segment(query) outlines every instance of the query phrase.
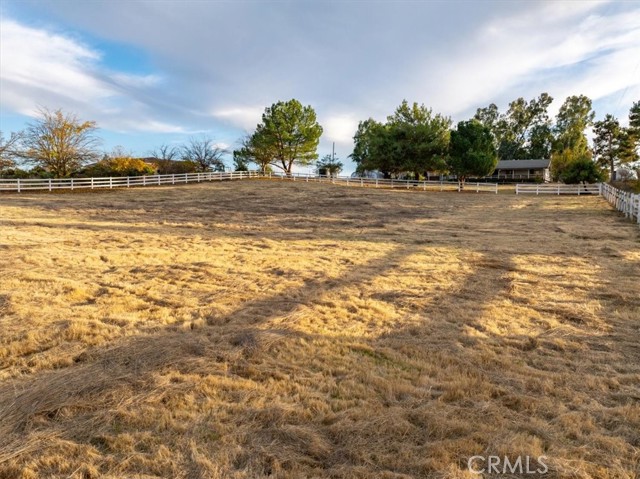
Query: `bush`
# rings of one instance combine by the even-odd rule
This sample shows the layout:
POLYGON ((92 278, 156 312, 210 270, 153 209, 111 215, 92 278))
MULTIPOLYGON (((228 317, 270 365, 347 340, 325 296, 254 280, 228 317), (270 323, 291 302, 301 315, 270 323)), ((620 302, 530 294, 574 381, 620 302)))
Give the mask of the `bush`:
POLYGON ((36 167, 29 170, 25 170, 17 168, 6 169, 0 172, 0 178, 9 179, 27 179, 31 178, 36 179, 45 179, 54 178, 54 175, 50 172, 41 167, 36 167))
POLYGON ((172 160, 163 160, 159 159, 153 161, 157 169, 157 174, 178 174, 193 173, 198 171, 198 164, 192 161, 188 160, 182 160, 178 161, 172 160))
POLYGON ((567 184, 588 183, 594 183, 604 181, 605 177, 605 174, 599 166, 590 159, 586 157, 582 157, 575 160, 568 164, 562 172, 560 176, 560 180, 567 184))
POLYGON ((138 159, 124 157, 122 158, 116 158, 106 159, 80 170, 73 175, 77 177, 108 177, 141 176, 156 174, 156 168, 142 160, 138 159))

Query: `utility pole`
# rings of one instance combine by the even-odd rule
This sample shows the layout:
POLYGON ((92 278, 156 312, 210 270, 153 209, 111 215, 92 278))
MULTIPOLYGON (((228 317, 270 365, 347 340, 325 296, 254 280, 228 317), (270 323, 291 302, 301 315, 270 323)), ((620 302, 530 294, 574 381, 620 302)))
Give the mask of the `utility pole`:
POLYGON ((332 162, 335 162, 335 142, 333 142, 332 151, 332 162))

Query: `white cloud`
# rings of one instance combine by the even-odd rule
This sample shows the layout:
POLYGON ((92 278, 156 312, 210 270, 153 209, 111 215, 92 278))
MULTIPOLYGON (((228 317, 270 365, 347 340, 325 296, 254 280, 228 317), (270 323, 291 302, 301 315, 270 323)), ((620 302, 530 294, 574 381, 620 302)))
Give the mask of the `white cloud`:
POLYGON ((215 117, 232 125, 243 129, 248 132, 253 131, 258 123, 261 121, 262 114, 264 111, 264 107, 246 107, 238 106, 236 107, 230 107, 219 109, 215 109, 211 112, 211 116, 215 117))
POLYGON ((360 120, 349 114, 342 114, 338 115, 330 116, 325 120, 320 122, 324 128, 323 136, 326 141, 334 141, 341 144, 351 144, 360 120))
POLYGON ((508 101, 520 96, 531 97, 545 90, 560 101, 553 104, 556 110, 567 95, 584 94, 596 100, 627 86, 640 83, 630 75, 635 59, 640 58, 640 9, 604 16, 591 12, 598 4, 572 4, 582 8, 570 9, 562 4, 543 4, 539 13, 529 12, 489 23, 480 28, 462 53, 454 59, 440 58, 435 82, 433 74, 424 72, 429 90, 436 92, 435 97, 439 99, 435 107, 455 115, 468 114, 475 108, 491 102, 508 101))
POLYGON ((161 81, 161 77, 157 75, 149 74, 151 75, 135 75, 117 72, 109 75, 112 80, 117 84, 124 86, 137 88, 141 88, 154 86, 158 85, 161 81))
POLYGON ((37 107, 60 108, 76 113, 81 117, 96 120, 100 126, 117 131, 132 131, 171 133, 181 133, 185 131, 182 127, 153 119, 143 103, 128 92, 151 87, 161 82, 158 75, 135 75, 128 73, 111 71, 101 66, 102 54, 75 39, 61 34, 26 26, 8 19, 1 19, 0 24, 0 68, 1 105, 3 109, 15 111, 27 116, 37 115, 37 107))

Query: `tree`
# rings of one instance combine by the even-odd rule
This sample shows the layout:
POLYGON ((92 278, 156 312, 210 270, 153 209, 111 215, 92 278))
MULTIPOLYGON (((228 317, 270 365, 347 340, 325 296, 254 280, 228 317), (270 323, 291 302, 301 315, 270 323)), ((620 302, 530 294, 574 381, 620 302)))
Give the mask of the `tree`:
POLYGON ((640 182, 640 167, 637 163, 640 159, 640 100, 632 104, 629 114, 629 126, 626 131, 626 135, 622 138, 622 153, 623 161, 635 169, 637 178, 640 182))
POLYGON ((149 154, 154 158, 159 160, 170 161, 176 160, 180 156, 180 151, 177 147, 168 145, 167 144, 163 144, 158 147, 150 151, 149 154))
POLYGON ((560 177, 561 181, 568 184, 589 183, 594 183, 604 181, 605 176, 601 168, 586 155, 584 155, 570 163, 566 169, 562 173, 560 177))
POLYGON ((270 166, 274 159, 276 154, 276 147, 264 136, 254 134, 246 136, 240 140, 241 147, 233 152, 234 162, 248 163, 252 163, 257 165, 261 173, 265 173, 270 171, 270 166))
POLYGON ((571 96, 567 98, 557 114, 555 129, 556 138, 553 147, 553 152, 560 152, 567 149, 573 150, 578 154, 584 154, 588 149, 588 143, 585 133, 586 128, 592 125, 595 113, 592 109, 592 103, 590 99, 582 94, 578 96, 571 96))
POLYGON ((530 158, 549 158, 553 136, 551 129, 551 123, 547 111, 554 98, 543 92, 539 97, 527 101, 521 97, 511 102, 506 113, 500 114, 498 107, 492 103, 488 107, 478 109, 474 118, 489 128, 494 136, 498 150, 500 160, 506 160, 530 158))
POLYGON ((96 150, 100 140, 94 135, 97 129, 96 123, 92 121, 81 122, 75 114, 65 113, 60 109, 53 111, 44 108, 38 110, 39 118, 28 124, 24 134, 24 150, 19 154, 35 164, 49 171, 56 177, 66 177, 86 163, 96 160, 99 156, 96 150))
POLYGON ((636 139, 640 139, 640 101, 638 101, 633 103, 629 113, 629 128, 632 134, 636 139))
POLYGON ((249 171, 249 162, 241 156, 240 155, 236 155, 234 151, 234 160, 233 158, 234 166, 234 171, 240 171, 244 172, 249 171))
POLYGON ((23 137, 23 132, 12 132, 9 137, 5 139, 5 138, 0 130, 0 171, 14 167, 15 163, 14 159, 19 156, 20 151, 20 143, 23 137))
POLYGON ((338 176, 343 168, 343 163, 331 155, 327 154, 321 159, 316 163, 317 173, 322 176, 338 176))
POLYGON ((615 179, 615 168, 620 165, 622 149, 621 144, 623 136, 627 134, 620 126, 619 122, 614 116, 607 114, 603 120, 594 123, 594 146, 593 150, 596 161, 601 166, 609 168, 611 181, 615 179))
POLYGON ((486 176, 494 171, 498 162, 498 156, 494 138, 489 128, 473 118, 472 120, 459 122, 456 129, 451 132, 449 154, 447 164, 450 171, 456 175, 462 189, 467 178, 471 176, 486 176))
POLYGON ((358 128, 354 136, 354 148, 350 157, 357 165, 356 171, 360 173, 377 170, 381 172, 385 178, 390 178, 392 174, 402 171, 402 165, 395 163, 396 158, 391 156, 391 144, 387 126, 370 118, 359 123, 358 128))
POLYGON ((442 171, 445 167, 444 160, 448 150, 451 120, 439 114, 433 114, 432 110, 416 103, 409 105, 405 99, 392 115, 387 117, 387 122, 383 124, 371 119, 360 122, 354 138, 354 150, 350 156, 358 166, 356 171, 378 170, 387 178, 402 172, 412 172, 416 178, 430 171, 442 171))
POLYGON ((226 151, 215 144, 212 138, 204 136, 198 137, 191 137, 186 145, 182 147, 181 153, 183 161, 189 161, 195 163, 199 172, 212 171, 224 171, 225 166, 222 158, 226 151))
POLYGON ((293 99, 286 102, 280 101, 266 108, 262 116, 262 122, 258 124, 256 130, 245 142, 239 153, 250 161, 262 161, 269 157, 269 163, 283 170, 287 175, 291 175, 293 164, 307 166, 317 159, 317 147, 323 130, 316 120, 316 114, 312 106, 304 106, 298 101, 293 99))
POLYGON ((640 159, 640 138, 637 138, 631 128, 621 128, 620 131, 618 146, 618 155, 620 164, 633 169, 639 169, 637 163, 640 159))
POLYGON ((560 181, 562 176, 571 163, 575 161, 576 157, 576 153, 574 150, 567 148, 567 149, 557 152, 554 151, 551 156, 550 170, 553 181, 560 181))
POLYGON ((413 172, 416 180, 422 175, 430 171, 440 171, 445 168, 444 162, 449 144, 451 120, 439 114, 433 114, 432 110, 414 102, 410 107, 405 99, 391 116, 387 117, 387 140, 391 143, 386 154, 390 158, 392 163, 400 166, 401 170, 413 172))

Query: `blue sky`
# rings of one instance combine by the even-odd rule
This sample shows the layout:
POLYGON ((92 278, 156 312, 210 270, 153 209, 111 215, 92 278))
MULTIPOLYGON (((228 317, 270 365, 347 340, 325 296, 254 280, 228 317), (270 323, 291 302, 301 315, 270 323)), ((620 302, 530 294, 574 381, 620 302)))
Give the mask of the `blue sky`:
POLYGON ((529 99, 545 91, 553 96, 552 114, 570 94, 585 94, 593 99, 598 119, 611 112, 624 122, 632 102, 640 99, 640 2, 633 2, 325 1, 89 1, 4 0, 0 7, 0 129, 6 133, 23 128, 39 106, 61 108, 98 122, 105 151, 119 145, 141 156, 163 143, 179 145, 193 135, 209 135, 222 146, 233 148, 244 133, 252 131, 265 107, 279 100, 295 98, 314 107, 325 130, 318 153, 328 154, 334 141, 338 157, 346 160, 358 121, 371 117, 382 120, 404 99, 423 103, 457 121, 471 117, 477 108, 495 102, 503 109, 519 95, 529 99))

